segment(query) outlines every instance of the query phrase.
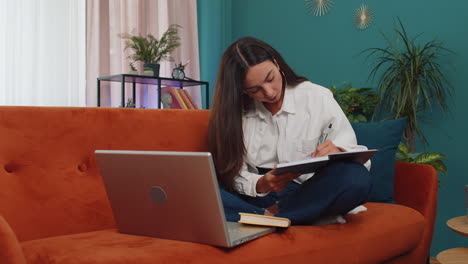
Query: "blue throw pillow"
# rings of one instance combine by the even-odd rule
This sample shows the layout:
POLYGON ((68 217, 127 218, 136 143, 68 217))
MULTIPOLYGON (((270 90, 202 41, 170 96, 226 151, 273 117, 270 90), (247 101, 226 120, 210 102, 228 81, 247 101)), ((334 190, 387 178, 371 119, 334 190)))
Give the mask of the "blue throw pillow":
POLYGON ((380 122, 360 123, 351 123, 352 126, 356 134, 358 144, 366 146, 370 149, 376 149, 380 150, 371 159, 371 172, 373 184, 373 188, 370 200, 372 202, 393 202, 394 170, 395 172, 395 157, 398 146, 401 141, 404 130, 406 126, 406 118, 399 118, 401 119, 389 120, 385 120, 380 122))

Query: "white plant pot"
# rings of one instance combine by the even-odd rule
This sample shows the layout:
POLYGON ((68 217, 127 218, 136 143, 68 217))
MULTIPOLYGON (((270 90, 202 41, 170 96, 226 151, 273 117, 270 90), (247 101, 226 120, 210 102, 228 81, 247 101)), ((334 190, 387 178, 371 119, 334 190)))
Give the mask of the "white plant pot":
POLYGON ((153 76, 153 71, 151 70, 145 70, 143 73, 143 75, 148 76, 153 76))

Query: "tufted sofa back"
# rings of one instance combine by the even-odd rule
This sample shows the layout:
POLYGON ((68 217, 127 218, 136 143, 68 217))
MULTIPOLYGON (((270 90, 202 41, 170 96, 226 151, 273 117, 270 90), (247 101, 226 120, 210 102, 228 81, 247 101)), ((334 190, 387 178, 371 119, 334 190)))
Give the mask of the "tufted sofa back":
POLYGON ((2 106, 0 110, 0 213, 10 225, 20 241, 35 239, 53 236, 91 231, 115 227, 114 221, 94 155, 95 149, 205 151, 209 110, 168 110, 113 108, 38 107, 2 106))

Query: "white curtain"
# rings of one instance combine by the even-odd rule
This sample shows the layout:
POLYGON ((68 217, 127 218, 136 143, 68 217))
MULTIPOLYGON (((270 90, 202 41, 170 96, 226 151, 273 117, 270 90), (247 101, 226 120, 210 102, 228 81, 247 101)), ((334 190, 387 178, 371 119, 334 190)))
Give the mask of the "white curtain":
POLYGON ((86 37, 86 1, 68 0, 0 0, 0 105, 68 106, 85 106, 86 95, 85 84, 86 57, 85 53, 86 37))
MULTIPOLYGON (((122 33, 129 33, 143 35, 150 33, 157 37, 161 36, 167 29, 170 24, 177 24, 183 26, 179 34, 181 38, 181 46, 172 53, 175 62, 161 62, 160 77, 171 77, 172 68, 176 62, 190 62, 185 70, 187 76, 199 81, 199 63, 197 17, 196 0, 87 0, 87 106, 97 106, 97 83, 96 78, 130 72, 128 57, 130 51, 124 51, 124 41, 118 35, 122 33)), ((121 106, 121 92, 120 83, 112 83, 101 81, 101 106, 121 106)), ((157 90, 148 86, 137 86, 136 107, 157 108, 157 90)), ((200 108, 201 104, 200 86, 187 89, 200 108)), ((127 86, 125 93, 127 97, 124 101, 131 97, 131 86, 127 86)))

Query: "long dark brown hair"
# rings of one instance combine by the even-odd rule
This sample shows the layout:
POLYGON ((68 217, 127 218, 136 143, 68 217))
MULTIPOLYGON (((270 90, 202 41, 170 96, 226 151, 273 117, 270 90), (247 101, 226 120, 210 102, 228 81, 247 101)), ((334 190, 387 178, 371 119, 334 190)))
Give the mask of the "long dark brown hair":
POLYGON ((251 37, 244 37, 231 44, 224 53, 221 59, 218 72, 212 109, 211 109, 208 134, 208 147, 213 156, 218 179, 222 186, 229 191, 233 191, 233 180, 238 174, 243 164, 246 150, 245 149, 242 122, 242 116, 244 111, 253 106, 253 100, 242 92, 244 80, 247 72, 250 67, 268 60, 273 62, 278 65, 283 79, 283 86, 287 85, 294 86, 308 79, 298 76, 286 63, 280 54, 268 44, 258 39, 251 37))

